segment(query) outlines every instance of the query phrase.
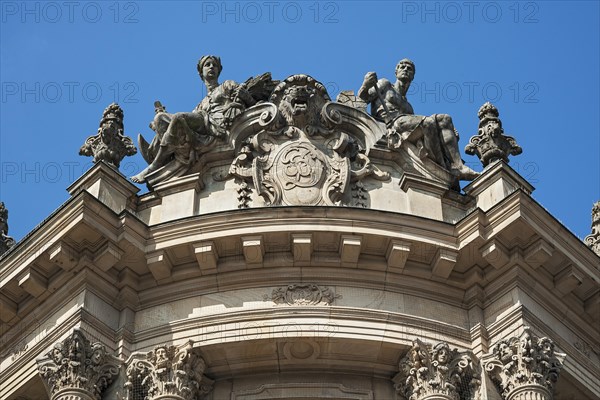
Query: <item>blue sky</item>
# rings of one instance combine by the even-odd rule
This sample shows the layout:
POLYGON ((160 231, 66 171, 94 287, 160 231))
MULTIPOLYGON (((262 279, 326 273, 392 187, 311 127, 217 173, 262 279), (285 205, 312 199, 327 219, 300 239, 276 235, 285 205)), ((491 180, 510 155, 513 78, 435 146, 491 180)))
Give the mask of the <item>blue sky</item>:
MULTIPOLYGON (((65 189, 91 166, 91 159, 77 154, 86 137, 95 133, 104 107, 116 100, 125 110, 125 133, 135 139, 140 132, 149 140, 154 134, 147 126, 153 116, 153 100, 161 100, 169 111, 191 111, 206 93, 195 69, 198 58, 206 53, 220 55, 224 66, 221 78, 241 81, 269 70, 277 80, 299 72, 308 74, 325 84, 333 98, 341 90, 357 90, 368 70, 392 80, 396 61, 407 56, 416 63, 416 77, 408 96, 417 114, 449 113, 461 135, 461 151, 477 129, 479 107, 488 99, 498 106, 506 133, 514 136, 525 152, 509 164, 536 187, 533 197, 581 239, 590 232, 591 205, 600 198, 600 10, 598 1, 471 1, 445 2, 402 1, 390 2, 344 1, 249 1, 245 2, 109 1, 0 1, 0 197, 9 210, 10 235, 19 240, 69 198, 65 189)), ((121 170, 129 177, 146 166, 139 154, 122 161, 121 170)), ((478 159, 463 153, 463 158, 477 170, 482 170, 478 159)))

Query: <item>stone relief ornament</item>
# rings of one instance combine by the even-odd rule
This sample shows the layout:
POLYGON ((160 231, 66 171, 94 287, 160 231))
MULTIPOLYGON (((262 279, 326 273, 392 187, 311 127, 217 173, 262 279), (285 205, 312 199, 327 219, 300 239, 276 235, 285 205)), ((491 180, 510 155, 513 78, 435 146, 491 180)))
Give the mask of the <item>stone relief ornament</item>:
POLYGON ((93 156, 93 162, 103 161, 117 168, 125 156, 132 156, 138 152, 131 138, 124 136, 123 111, 118 104, 112 103, 104 110, 97 134, 88 138, 80 149, 79 154, 85 156, 93 156))
POLYGON ((439 343, 432 348, 417 338, 406 355, 399 363, 400 372, 393 378, 398 395, 407 400, 465 400, 480 399, 480 367, 474 356, 469 352, 460 352, 456 349, 451 350, 447 342, 439 343))
POLYGON ((372 165, 367 155, 368 151, 379 138, 376 129, 365 129, 368 121, 352 125, 351 119, 361 119, 352 108, 331 101, 324 86, 308 75, 292 75, 277 85, 269 98, 269 102, 255 106, 244 113, 232 128, 232 139, 238 149, 226 177, 215 177, 220 181, 234 177, 251 184, 267 205, 335 205, 348 204, 351 199, 344 197, 351 181, 360 180, 368 176, 384 180, 389 179, 389 175, 372 165))
POLYGON ((153 400, 157 399, 168 400, 194 400, 202 398, 212 390, 213 381, 204 375, 206 365, 203 359, 193 351, 192 341, 180 347, 170 346, 159 346, 144 355, 138 353, 132 355, 126 373, 126 400, 153 400))
POLYGON ((488 101, 478 110, 478 116, 480 120, 479 125, 478 135, 472 137, 464 149, 466 153, 472 155, 477 155, 484 167, 497 160, 501 160, 507 163, 509 162, 508 155, 517 155, 522 153, 522 148, 517 145, 516 141, 513 137, 505 135, 499 115, 498 109, 488 101))
POLYGON ((101 400, 104 391, 118 375, 122 360, 108 353, 103 345, 99 343, 91 343, 80 330, 76 329, 66 339, 54 345, 53 349, 46 354, 45 358, 37 360, 39 372, 52 400, 80 399, 101 400))
POLYGON ((5 206, 4 202, 0 202, 0 257, 17 243, 15 241, 12 237, 8 236, 8 210, 5 206))
POLYGON ((295 284, 273 289, 271 296, 265 295, 265 300, 270 300, 277 304, 298 305, 330 305, 338 298, 342 296, 338 294, 334 294, 332 290, 327 287, 320 287, 314 284, 295 284))
POLYGON ((591 234, 585 237, 585 242, 587 246, 593 250, 596 254, 600 256, 600 200, 593 205, 592 212, 592 219, 591 234))
POLYGON ((521 400, 525 399, 548 400, 553 399, 553 389, 563 365, 565 354, 555 352, 555 346, 552 340, 546 337, 538 338, 527 327, 520 337, 514 337, 501 341, 493 347, 492 352, 483 357, 484 366, 485 370, 506 400, 521 400))

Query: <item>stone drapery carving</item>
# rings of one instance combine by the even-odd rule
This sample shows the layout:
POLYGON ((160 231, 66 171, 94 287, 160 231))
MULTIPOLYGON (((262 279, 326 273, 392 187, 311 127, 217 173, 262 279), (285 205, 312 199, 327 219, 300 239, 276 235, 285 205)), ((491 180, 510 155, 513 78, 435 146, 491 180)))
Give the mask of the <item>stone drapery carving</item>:
POLYGON ((53 349, 46 354, 45 358, 37 360, 40 375, 45 384, 51 400, 101 400, 104 391, 118 374, 121 363, 120 359, 108 353, 103 345, 99 343, 91 343, 80 330, 76 329, 65 339, 54 345, 53 349))
POLYGON ((401 360, 399 365, 400 371, 393 379, 398 394, 407 400, 470 400, 479 399, 480 377, 480 368, 478 362, 470 352, 460 352, 456 349, 451 350, 447 342, 440 342, 432 348, 417 338, 405 357, 401 360))
POLYGON ((123 111, 118 104, 112 103, 105 109, 96 135, 88 137, 80 149, 79 154, 86 156, 93 156, 93 162, 103 161, 117 168, 125 156, 131 156, 137 153, 136 149, 131 138, 124 136, 123 111))
POLYGON ((5 206, 4 202, 0 202, 0 257, 17 243, 15 241, 12 237, 8 236, 8 211, 5 206))
POLYGON ((364 120, 361 125, 348 121, 356 116, 356 111, 350 107, 331 102, 324 85, 307 75, 293 75, 280 83, 273 91, 268 102, 256 106, 244 113, 232 128, 232 141, 239 143, 236 157, 231 164, 228 176, 215 178, 221 180, 233 177, 252 185, 268 205, 337 205, 350 203, 348 192, 349 183, 370 176, 376 179, 387 180, 390 175, 373 166, 366 154, 382 134, 374 125, 371 130, 363 128, 370 123, 364 120))
POLYGON ((332 290, 327 287, 320 287, 314 284, 295 284, 273 289, 273 290, 270 296, 265 296, 265 300, 270 300, 277 304, 298 305, 331 305, 336 298, 340 298, 342 295, 336 295, 332 290))
POLYGON ((140 135, 138 139, 142 155, 149 164, 144 170, 130 179, 137 183, 147 182, 151 186, 189 172, 202 155, 212 150, 216 144, 225 142, 232 124, 243 111, 257 102, 265 99, 274 84, 269 73, 263 74, 256 78, 251 78, 242 84, 229 80, 219 84, 218 79, 223 68, 219 57, 212 55, 202 56, 197 65, 198 72, 207 89, 207 95, 192 112, 183 112, 172 114, 166 112, 166 108, 159 102, 155 102, 155 116, 149 127, 157 133, 150 144, 140 135))
POLYGON ((464 149, 466 153, 472 155, 477 155, 484 167, 497 160, 501 160, 507 163, 509 162, 508 155, 517 155, 522 153, 522 149, 517 144, 513 137, 505 135, 499 115, 498 109, 488 101, 478 110, 478 116, 480 120, 479 125, 478 135, 472 137, 464 149))
POLYGON ((587 246, 593 250, 596 254, 600 256, 600 200, 593 205, 592 211, 592 219, 591 234, 585 237, 585 242, 587 246))
POLYGON ((196 400, 201 398, 212 390, 213 381, 204 375, 206 365, 203 359, 194 352, 192 342, 189 342, 180 347, 170 346, 159 346, 145 354, 133 354, 126 372, 127 381, 125 385, 126 391, 126 400, 196 400))
POLYGON ((520 337, 514 337, 501 341, 493 347, 492 352, 483 357, 484 368, 501 393, 504 400, 524 400, 528 399, 543 400, 552 400, 554 385, 558 379, 565 355, 555 351, 555 346, 552 340, 546 337, 537 337, 527 327, 520 337))
POLYGON ((392 149, 399 149, 407 143, 416 144, 420 158, 428 158, 448 171, 459 180, 472 180, 479 175, 463 163, 458 147, 458 135, 450 116, 445 114, 437 114, 430 116, 423 116, 415 115, 412 106, 407 100, 406 95, 415 75, 415 67, 413 62, 407 59, 403 59, 396 65, 396 82, 392 83, 386 79, 378 79, 375 72, 367 73, 358 92, 358 97, 371 105, 371 113, 374 118, 385 123, 388 130, 388 146, 392 149))

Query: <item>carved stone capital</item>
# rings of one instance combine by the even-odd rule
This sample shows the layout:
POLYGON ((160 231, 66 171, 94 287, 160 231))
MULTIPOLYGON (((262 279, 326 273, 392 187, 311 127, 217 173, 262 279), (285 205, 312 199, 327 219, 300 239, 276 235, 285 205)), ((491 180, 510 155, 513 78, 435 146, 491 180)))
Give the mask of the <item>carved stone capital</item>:
POLYGON ((527 327, 520 337, 514 337, 501 341, 493 347, 492 352, 484 356, 484 368, 492 380, 500 390, 504 400, 552 400, 554 385, 558 379, 565 355, 561 353, 555 352, 555 346, 552 340, 546 337, 540 338, 532 334, 527 327))
POLYGON ((456 349, 451 350, 447 342, 440 342, 432 348, 417 338, 405 357, 401 360, 399 365, 400 371, 393 379, 398 394, 408 400, 444 400, 479 399, 480 375, 480 366, 471 352, 460 352, 456 349))
POLYGON ((100 343, 90 343, 80 330, 75 329, 72 334, 61 342, 55 344, 52 350, 48 352, 44 358, 37 361, 40 375, 45 384, 51 400, 101 400, 104 391, 118 374, 121 362, 119 358, 107 353, 105 347, 100 343))
POLYGON ((180 347, 170 346, 160 346, 145 354, 136 354, 132 355, 126 374, 127 381, 125 385, 127 392, 126 400, 196 400, 201 398, 212 390, 213 381, 204 375, 206 367, 204 360, 193 351, 192 341, 180 347))

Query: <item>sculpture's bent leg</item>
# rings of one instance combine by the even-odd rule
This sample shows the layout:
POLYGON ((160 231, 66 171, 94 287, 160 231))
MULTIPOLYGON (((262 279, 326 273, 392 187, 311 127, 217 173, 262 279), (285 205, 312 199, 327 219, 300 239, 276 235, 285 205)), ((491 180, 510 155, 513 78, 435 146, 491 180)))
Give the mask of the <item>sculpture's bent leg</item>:
POLYGON ((449 162, 448 167, 451 173, 461 180, 474 180, 479 174, 465 165, 461 157, 458 146, 458 138, 451 117, 446 114, 437 114, 433 116, 439 129, 440 138, 443 144, 443 149, 449 162))
POLYGON ((132 177, 131 180, 136 183, 142 183, 146 181, 146 176, 162 167, 170 161, 175 151, 184 147, 194 148, 198 134, 207 132, 204 115, 197 113, 178 113, 173 115, 172 119, 168 127, 161 140, 159 149, 153 161, 143 170, 138 174, 132 177))

